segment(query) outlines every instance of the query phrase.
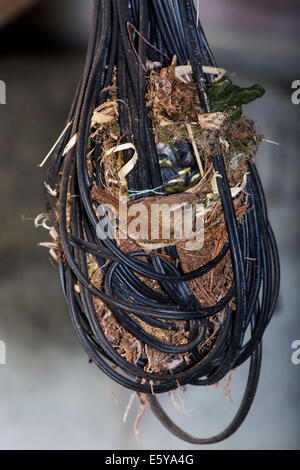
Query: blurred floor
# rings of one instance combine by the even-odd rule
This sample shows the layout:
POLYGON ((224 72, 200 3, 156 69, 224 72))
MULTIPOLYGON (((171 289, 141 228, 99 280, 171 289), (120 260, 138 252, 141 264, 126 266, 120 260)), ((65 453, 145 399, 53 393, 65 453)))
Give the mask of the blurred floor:
MULTIPOLYGON (((0 366, 0 449, 164 449, 193 448, 168 434, 147 410, 140 423, 140 443, 135 440, 133 425, 137 410, 136 403, 131 410, 126 424, 121 420, 131 394, 109 380, 90 364, 75 335, 60 288, 57 270, 49 263, 47 251, 37 247, 38 241, 47 241, 47 233, 33 228, 32 221, 21 222, 22 213, 29 218, 34 217, 44 209, 41 191, 44 171, 37 167, 63 127, 83 65, 84 53, 60 52, 37 55, 24 55, 4 56, 0 61, 0 79, 7 83, 7 104, 0 107, 1 153, 0 195, 1 199, 0 300, 0 340, 5 340, 7 347, 7 366, 0 366)), ((251 84, 257 81, 266 87, 267 93, 263 99, 248 106, 246 110, 248 115, 257 119, 265 136, 280 143, 280 147, 264 143, 258 161, 269 204, 270 218, 279 244, 282 268, 282 286, 280 300, 276 314, 265 335, 262 373, 256 400, 245 423, 236 434, 226 441, 209 448, 224 449, 281 449, 300 448, 300 405, 299 401, 300 367, 291 364, 292 341, 300 339, 299 298, 299 212, 299 107, 292 105, 290 98, 290 83, 285 75, 272 76, 265 68, 232 60, 229 67, 236 72, 235 82, 251 84)), ((162 399, 176 420, 193 434, 207 436, 222 429, 228 422, 239 404, 246 378, 247 366, 233 373, 232 401, 224 412, 226 401, 222 387, 200 390, 191 388, 183 395, 187 413, 177 413, 168 395, 162 399)), ((216 46, 218 61, 227 67, 224 48, 216 46)))

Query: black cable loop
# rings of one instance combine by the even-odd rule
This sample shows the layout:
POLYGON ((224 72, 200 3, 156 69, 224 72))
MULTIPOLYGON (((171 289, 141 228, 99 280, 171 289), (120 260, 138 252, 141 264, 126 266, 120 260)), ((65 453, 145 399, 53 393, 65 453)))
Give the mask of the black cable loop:
MULTIPOLYGON (((223 156, 211 148, 212 161, 218 176, 217 181, 228 239, 214 259, 191 272, 183 272, 176 246, 165 248, 165 258, 160 250, 150 253, 141 250, 133 253, 124 253, 114 240, 98 238, 104 231, 104 222, 100 222, 97 212, 105 214, 102 206, 90 200, 90 190, 94 183, 102 187, 104 169, 101 162, 102 142, 95 141, 91 175, 88 169, 86 155, 92 114, 95 108, 109 99, 108 91, 101 91, 111 84, 113 73, 117 69, 117 88, 120 131, 123 143, 134 143, 138 156, 138 162, 127 177, 128 191, 152 190, 162 185, 156 145, 145 97, 148 77, 144 70, 147 60, 156 60, 168 65, 165 57, 147 45, 143 38, 132 30, 130 39, 127 27, 129 21, 155 47, 171 59, 177 54, 178 66, 190 63, 203 111, 212 112, 208 89, 212 82, 210 75, 203 73, 202 65, 217 66, 201 25, 196 25, 196 14, 192 0, 154 0, 144 1, 95 0, 91 33, 84 72, 67 120, 71 124, 55 149, 49 168, 46 183, 59 191, 58 219, 56 199, 47 193, 46 206, 49 217, 60 236, 59 275, 74 327, 82 345, 93 362, 110 378, 126 388, 149 395, 152 410, 164 425, 176 436, 193 444, 207 444, 219 442, 232 434, 244 420, 254 399, 260 371, 262 337, 275 309, 279 289, 280 271, 276 242, 270 225, 262 186, 254 162, 248 162, 247 195, 247 211, 241 220, 237 220, 223 156), (180 385, 205 386, 215 384, 246 360, 250 360, 249 375, 242 403, 233 421, 221 434, 207 439, 196 439, 179 429, 167 416, 152 393, 156 394, 174 390, 180 385), (143 362, 132 363, 123 358, 106 337, 94 304, 95 296, 103 301, 124 329, 144 344, 171 356, 189 354, 189 363, 184 361, 171 370, 159 373, 149 372, 143 362), (220 265, 230 252, 234 280, 225 295, 213 305, 204 307, 192 292, 189 282, 199 280, 220 265), (147 325, 165 331, 178 331, 177 321, 183 322, 189 335, 186 343, 179 345, 168 344, 145 329, 147 325), (94 258, 103 275, 103 289, 92 284, 89 275, 87 255, 94 258), (212 329, 212 319, 218 313, 220 318, 220 326, 210 348, 202 346, 212 329), (76 133, 77 139, 76 145, 63 155, 67 143, 76 133), (146 284, 150 279, 158 288, 146 284), (70 205, 71 217, 67 215, 70 205)), ((134 153, 131 149, 123 152, 124 163, 128 162, 134 153)), ((130 199, 141 197, 133 194, 130 199)))

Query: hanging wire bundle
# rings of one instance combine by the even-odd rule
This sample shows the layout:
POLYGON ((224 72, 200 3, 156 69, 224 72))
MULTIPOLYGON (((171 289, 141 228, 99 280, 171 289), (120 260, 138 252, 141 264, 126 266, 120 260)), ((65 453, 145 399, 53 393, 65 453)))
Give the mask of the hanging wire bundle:
POLYGON ((95 0, 89 45, 84 72, 63 133, 53 153, 46 180, 47 213, 53 244, 48 244, 58 261, 61 283, 75 329, 84 348, 92 361, 113 380, 127 388, 145 396, 153 412, 168 429, 180 438, 194 444, 216 443, 230 436, 244 420, 254 399, 260 372, 262 337, 274 311, 279 289, 279 267, 276 243, 269 223, 263 191, 253 158, 262 137, 236 104, 218 109, 212 104, 219 84, 234 86, 220 76, 192 0, 95 0), (185 240, 160 244, 136 240, 104 237, 105 203, 121 196, 132 204, 136 201, 160 201, 169 198, 197 198, 207 205, 204 247, 191 251, 186 250, 185 240), (248 381, 242 402, 233 421, 221 434, 211 438, 197 439, 182 431, 169 419, 158 402, 157 395, 186 385, 203 386, 216 384, 246 360, 250 361, 248 381))

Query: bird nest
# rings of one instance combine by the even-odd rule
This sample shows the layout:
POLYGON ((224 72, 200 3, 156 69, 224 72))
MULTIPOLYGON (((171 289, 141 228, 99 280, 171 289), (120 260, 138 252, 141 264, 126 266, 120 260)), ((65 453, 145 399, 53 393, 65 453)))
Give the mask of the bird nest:
MULTIPOLYGON (((143 248, 153 255, 165 259, 174 264, 174 260, 161 248, 175 244, 178 249, 178 259, 185 272, 195 271, 218 256, 227 239, 226 227, 211 154, 212 146, 225 155, 227 175, 233 198, 237 220, 241 221, 248 209, 248 201, 246 189, 248 161, 253 161, 263 137, 252 120, 243 115, 237 122, 230 119, 232 110, 207 114, 203 113, 197 93, 196 85, 189 70, 184 75, 184 80, 179 73, 175 56, 170 66, 164 68, 161 63, 147 61, 148 70, 146 104, 153 123, 153 132, 157 148, 172 148, 180 146, 187 153, 192 153, 192 162, 186 162, 184 154, 179 161, 167 161, 167 167, 177 173, 176 184, 170 184, 167 180, 163 188, 167 194, 141 198, 138 202, 157 204, 167 201, 166 195, 174 193, 173 202, 178 198, 174 195, 181 194, 181 199, 189 200, 191 194, 205 206, 203 247, 196 250, 187 250, 185 241, 181 239, 173 240, 160 239, 151 241, 153 250, 142 240, 130 237, 130 233, 123 239, 116 234, 116 244, 124 253, 134 253, 143 248), (191 172, 191 166, 197 167, 195 183, 179 177, 191 172)), ((115 68, 111 84, 103 90, 108 92, 108 100, 95 109, 92 116, 87 155, 87 166, 93 186, 90 195, 92 200, 100 204, 112 203, 117 208, 119 198, 125 198, 130 205, 130 192, 122 171, 127 164, 127 175, 136 163, 139 156, 124 164, 123 151, 135 147, 133 142, 123 145, 119 122, 119 105, 117 95, 117 68, 115 68), (102 143, 102 152, 99 157, 103 173, 102 190, 98 188, 93 167, 95 145, 98 141, 102 143)), ((138 339, 123 326, 105 302, 94 295, 93 301, 102 328, 107 339, 121 357, 134 365, 141 364, 147 372, 162 373, 191 362, 191 353, 175 354, 164 353, 138 339)), ((211 272, 187 284, 202 306, 210 307, 225 296, 233 280, 230 252, 223 259, 211 272)), ((149 335, 161 342, 175 347, 189 344, 189 334, 185 321, 176 321, 174 329, 163 329, 149 325, 131 313, 130 318, 149 335)), ((222 313, 211 316, 211 325, 198 346, 198 351, 203 354, 211 349, 222 322, 222 313)), ((99 267, 96 258, 88 253, 87 258, 89 281, 100 290, 104 288, 105 267, 99 267)), ((139 277, 148 287, 161 294, 162 290, 158 282, 139 277)), ((167 159, 160 159, 160 167, 162 172, 167 159)))

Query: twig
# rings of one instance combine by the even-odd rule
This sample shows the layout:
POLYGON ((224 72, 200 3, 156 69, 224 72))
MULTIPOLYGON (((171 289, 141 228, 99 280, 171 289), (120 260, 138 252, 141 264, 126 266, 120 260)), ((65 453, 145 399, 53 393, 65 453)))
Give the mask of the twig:
POLYGON ((71 120, 66 126, 61 134, 58 138, 57 140, 44 159, 38 166, 41 167, 43 167, 46 162, 53 152, 61 139, 64 135, 68 128, 71 126, 72 122, 71 120))
MULTIPOLYGON (((143 40, 147 45, 163 56, 169 61, 170 61, 170 58, 164 53, 149 42, 135 27, 132 23, 128 22, 127 23, 127 29, 132 41, 132 37, 131 35, 130 28, 132 28, 143 40)), ((137 55, 136 51, 135 52, 137 55)), ((137 57, 139 58, 138 55, 137 57)))
POLYGON ((186 125, 188 132, 193 148, 196 158, 197 162, 200 172, 202 179, 204 175, 204 172, 200 156, 195 140, 193 132, 190 124, 188 122, 186 125))

